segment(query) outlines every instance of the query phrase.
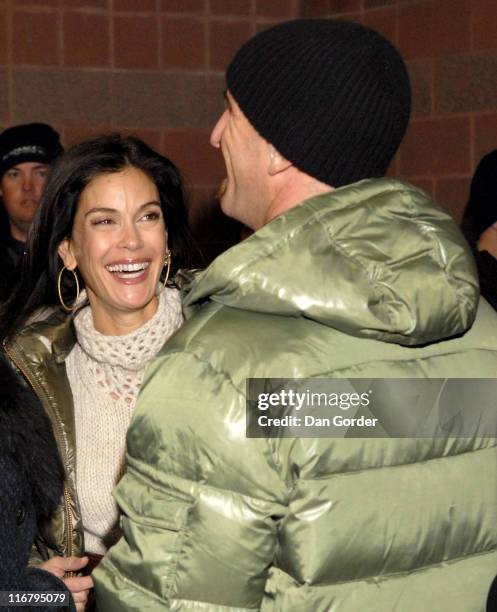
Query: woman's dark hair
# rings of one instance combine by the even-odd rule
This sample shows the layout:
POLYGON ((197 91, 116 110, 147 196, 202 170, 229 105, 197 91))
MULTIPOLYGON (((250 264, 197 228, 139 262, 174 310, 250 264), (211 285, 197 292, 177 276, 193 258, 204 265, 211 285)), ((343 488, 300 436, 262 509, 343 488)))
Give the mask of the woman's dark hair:
POLYGON ((476 170, 471 183, 469 200, 465 209, 463 220, 461 226, 463 232, 467 240, 473 245, 477 242, 481 234, 497 220, 497 149, 481 158, 476 170))
MULTIPOLYGON (((0 338, 14 334, 39 307, 59 305, 57 285, 58 276, 63 264, 58 252, 58 247, 62 240, 71 236, 73 224, 81 193, 90 182, 99 175, 118 172, 127 167, 134 167, 148 175, 158 189, 163 214, 168 233, 168 245, 172 255, 171 276, 180 268, 191 267, 193 252, 198 253, 190 234, 179 172, 172 162, 149 147, 141 139, 111 134, 80 143, 67 150, 53 165, 36 214, 29 232, 19 281, 13 294, 0 310, 0 338)), ((75 289, 74 280, 71 274, 64 274, 63 297, 67 304, 74 299, 75 289)), ((80 276, 80 285, 85 286, 80 276)))

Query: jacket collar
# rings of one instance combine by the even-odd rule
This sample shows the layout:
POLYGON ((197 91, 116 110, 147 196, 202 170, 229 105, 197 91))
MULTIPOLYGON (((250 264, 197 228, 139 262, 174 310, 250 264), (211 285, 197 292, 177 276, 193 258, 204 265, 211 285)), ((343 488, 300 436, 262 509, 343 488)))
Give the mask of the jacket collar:
POLYGON ((76 336, 71 316, 66 314, 61 309, 57 309, 40 321, 40 313, 29 321, 12 339, 6 342, 7 346, 13 345, 20 351, 25 360, 37 364, 50 355, 58 363, 63 363, 76 343, 76 336))
POLYGON ((420 345, 463 333, 470 327, 476 315, 479 292, 474 263, 461 233, 451 218, 418 189, 410 185, 387 179, 370 179, 346 186, 308 200, 276 218, 246 240, 221 255, 184 289, 184 304, 187 316, 207 300, 245 310, 288 316, 305 317, 352 335, 407 345, 420 345))

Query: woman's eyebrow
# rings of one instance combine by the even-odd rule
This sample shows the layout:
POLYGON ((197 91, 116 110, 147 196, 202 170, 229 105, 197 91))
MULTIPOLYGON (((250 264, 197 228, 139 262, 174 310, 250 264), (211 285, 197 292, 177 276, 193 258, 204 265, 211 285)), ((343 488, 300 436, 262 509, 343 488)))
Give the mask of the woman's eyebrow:
POLYGON ((84 214, 85 218, 91 214, 96 213, 113 213, 117 212, 116 209, 107 207, 94 207, 89 210, 84 214))
MULTIPOLYGON (((85 213, 85 219, 89 215, 95 213, 118 213, 119 211, 114 208, 102 206, 97 206, 99 207, 94 207, 89 210, 85 213)), ((141 210, 149 206, 153 205, 160 206, 160 202, 153 200, 140 205, 139 210, 141 210)))

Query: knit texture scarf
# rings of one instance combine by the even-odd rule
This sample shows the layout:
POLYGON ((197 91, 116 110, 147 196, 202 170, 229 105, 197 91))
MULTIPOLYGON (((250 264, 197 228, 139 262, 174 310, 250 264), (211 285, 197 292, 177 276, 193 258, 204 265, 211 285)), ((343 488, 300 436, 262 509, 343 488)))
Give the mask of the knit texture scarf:
POLYGON ((81 512, 87 552, 102 554, 118 539, 120 532, 118 525, 118 508, 111 494, 113 489, 125 471, 125 438, 146 367, 168 339, 183 322, 179 293, 176 289, 168 288, 160 293, 157 311, 149 321, 133 332, 119 336, 107 336, 95 330, 90 306, 83 308, 74 318, 77 342, 66 360, 67 372, 73 396, 76 438, 76 486, 81 512))

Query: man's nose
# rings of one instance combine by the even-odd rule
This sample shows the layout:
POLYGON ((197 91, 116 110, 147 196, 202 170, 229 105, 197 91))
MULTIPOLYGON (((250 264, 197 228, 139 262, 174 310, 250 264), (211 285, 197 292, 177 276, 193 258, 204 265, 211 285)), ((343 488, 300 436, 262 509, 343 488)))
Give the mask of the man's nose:
POLYGON ((22 183, 22 187, 24 191, 30 191, 33 187, 33 182, 32 177, 30 173, 25 173, 24 175, 23 173, 22 183))
POLYGON ((210 143, 213 147, 218 148, 220 147, 221 138, 227 122, 228 116, 228 110, 226 109, 223 113, 218 120, 211 133, 210 139, 210 143))

